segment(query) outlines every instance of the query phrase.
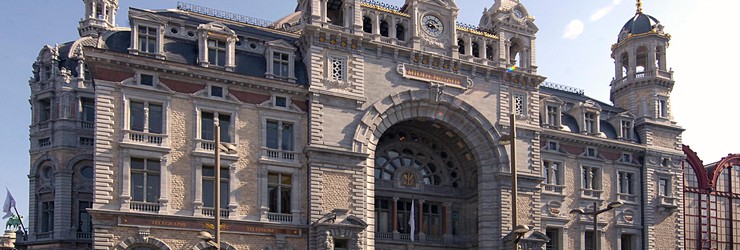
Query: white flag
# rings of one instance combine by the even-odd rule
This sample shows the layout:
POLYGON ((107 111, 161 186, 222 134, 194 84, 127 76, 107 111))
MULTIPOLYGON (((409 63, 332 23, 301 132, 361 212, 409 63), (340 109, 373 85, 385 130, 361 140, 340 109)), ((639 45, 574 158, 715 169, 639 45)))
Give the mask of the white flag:
POLYGON ((412 242, 414 242, 415 226, 415 209, 414 200, 412 199, 411 209, 409 222, 410 230, 410 238, 412 242))
POLYGON ((7 188, 6 187, 7 194, 3 207, 3 212, 6 213, 3 217, 2 219, 5 219, 10 217, 13 216, 13 212, 12 212, 11 208, 14 208, 16 205, 16 203, 13 197, 7 188))

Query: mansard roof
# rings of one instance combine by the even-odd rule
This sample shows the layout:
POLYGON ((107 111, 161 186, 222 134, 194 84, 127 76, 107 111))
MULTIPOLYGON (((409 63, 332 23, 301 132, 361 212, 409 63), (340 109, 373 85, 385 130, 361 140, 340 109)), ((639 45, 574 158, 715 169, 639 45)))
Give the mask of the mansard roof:
MULTIPOLYGON (((295 46, 299 36, 288 33, 276 31, 248 24, 242 24, 231 21, 199 15, 177 10, 145 10, 130 8, 134 12, 149 12, 148 16, 157 16, 183 26, 197 27, 201 25, 206 25, 215 21, 225 26, 239 36, 252 38, 261 40, 265 42, 280 40, 282 45, 293 46, 298 50, 295 46)), ((198 40, 190 40, 173 37, 165 36, 164 40, 163 53, 166 61, 193 65, 197 65, 198 51, 198 40)), ((257 77, 265 77, 267 59, 264 54, 257 53, 241 50, 235 50, 235 60, 236 66, 233 73, 257 77)), ((103 37, 105 49, 126 54, 131 46, 131 30, 119 30, 108 31, 103 37)), ((298 52, 295 62, 295 71, 296 83, 303 85, 308 85, 308 77, 307 68, 300 57, 298 52)))

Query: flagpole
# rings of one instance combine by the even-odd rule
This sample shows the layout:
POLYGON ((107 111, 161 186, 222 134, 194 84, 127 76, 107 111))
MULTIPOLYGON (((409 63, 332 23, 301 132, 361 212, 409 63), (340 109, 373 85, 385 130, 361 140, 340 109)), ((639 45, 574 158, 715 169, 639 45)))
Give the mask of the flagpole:
POLYGON ((17 210, 17 207, 15 206, 13 206, 13 208, 17 217, 18 217, 21 227, 23 231, 24 237, 27 235, 27 232, 25 227, 22 221, 22 217, 20 215, 17 210))

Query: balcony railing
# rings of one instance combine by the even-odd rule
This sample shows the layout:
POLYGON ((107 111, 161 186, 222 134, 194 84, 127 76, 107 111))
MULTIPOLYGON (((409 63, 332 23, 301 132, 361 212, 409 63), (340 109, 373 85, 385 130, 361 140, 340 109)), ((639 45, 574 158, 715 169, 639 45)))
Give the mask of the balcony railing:
POLYGON ((77 239, 92 239, 92 233, 88 232, 78 232, 76 233, 77 239))
POLYGON ((393 233, 391 232, 375 232, 375 238, 380 239, 385 239, 392 240, 393 238, 393 233))
POLYGON ((53 239, 53 232, 51 231, 47 232, 41 232, 36 234, 36 239, 53 239))
POLYGON ((272 213, 268 213, 268 217, 269 221, 274 222, 292 222, 293 218, 293 216, 292 214, 272 213))
POLYGON ((294 162, 296 159, 296 152, 292 151, 283 150, 264 147, 262 149, 262 157, 273 160, 285 161, 290 162, 294 162))
POLYGON ((127 142, 142 144, 158 146, 164 146, 168 145, 167 135, 163 134, 147 133, 147 132, 128 130, 124 130, 124 141, 127 142))
POLYGON ((548 192, 562 194, 566 186, 564 185, 546 184, 544 186, 544 190, 548 192))
POLYGON ((633 203, 637 201, 637 195, 632 194, 620 193, 618 195, 618 199, 623 201, 632 202, 634 202, 633 203))
MULTIPOLYGON (((214 212, 214 208, 202 208, 202 214, 208 217, 215 217, 214 212)), ((228 218, 229 216, 230 211, 227 209, 221 209, 220 213, 220 217, 223 218, 228 218)))
POLYGON ((94 129, 94 122, 90 121, 81 121, 80 123, 80 127, 83 129, 94 129))
POLYGON ((586 189, 582 189, 582 196, 585 197, 597 198, 601 197, 603 190, 586 189))
POLYGON ((131 210, 145 212, 158 213, 161 206, 157 203, 140 202, 132 201, 130 204, 130 208, 131 210))
POLYGON ((444 238, 442 236, 427 235, 425 236, 425 240, 426 242, 435 243, 442 243, 444 242, 444 238))

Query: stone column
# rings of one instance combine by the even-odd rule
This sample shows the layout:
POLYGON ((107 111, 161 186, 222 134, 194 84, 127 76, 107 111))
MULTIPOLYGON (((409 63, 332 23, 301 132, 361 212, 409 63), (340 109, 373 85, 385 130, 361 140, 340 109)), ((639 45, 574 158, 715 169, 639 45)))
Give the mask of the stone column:
POLYGON ((71 209, 72 195, 71 191, 72 183, 72 170, 59 170, 54 175, 55 182, 54 184, 55 188, 54 199, 54 239, 65 239, 70 237, 70 222, 73 222, 71 215, 72 211, 71 209))
POLYGON ((418 232, 419 238, 419 242, 422 242, 426 240, 425 234, 423 232, 424 225, 423 218, 423 207, 425 200, 419 199, 418 206, 417 210, 418 222, 419 227, 415 230, 418 232))
POLYGON ((397 240, 400 239, 400 234, 398 231, 398 218, 397 214, 398 210, 398 202, 399 198, 397 197, 393 197, 392 212, 392 219, 393 223, 392 225, 393 239, 397 240))

